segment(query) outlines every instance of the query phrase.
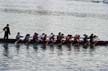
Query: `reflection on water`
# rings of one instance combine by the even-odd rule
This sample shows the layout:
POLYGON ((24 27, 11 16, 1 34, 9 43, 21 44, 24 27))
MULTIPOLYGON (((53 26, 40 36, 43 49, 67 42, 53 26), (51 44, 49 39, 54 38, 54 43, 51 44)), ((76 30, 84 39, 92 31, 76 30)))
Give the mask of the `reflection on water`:
POLYGON ((90 49, 89 51, 91 56, 93 56, 94 53, 93 53, 95 50, 95 46, 92 46, 91 44, 90 49))
POLYGON ((9 52, 8 49, 8 43, 4 43, 3 45, 4 49, 3 55, 8 57, 9 52))
POLYGON ((41 48, 44 50, 46 50, 46 44, 41 44, 41 48))
POLYGON ((33 44, 33 48, 36 52, 38 49, 38 44, 33 44))
POLYGON ((38 44, 32 44, 27 45, 19 44, 13 44, 3 43, 5 44, 0 44, 1 45, 3 45, 3 48, 0 48, 0 51, 3 51, 3 54, 0 54, 0 71, 4 70, 3 69, 4 67, 5 71, 11 70, 12 71, 36 71, 34 70, 41 71, 60 71, 76 71, 74 70, 81 71, 101 71, 106 71, 108 70, 107 65, 108 67, 108 63, 107 61, 108 57, 107 51, 108 53, 107 47, 101 46, 93 46, 95 45, 87 46, 76 46, 78 45, 73 46, 72 44, 61 45, 61 44, 56 45, 38 44), (1 68, 2 66, 3 68, 1 68), (6 65, 8 66, 5 66, 6 65))
POLYGON ((29 49, 29 44, 27 44, 25 45, 27 50, 29 49))
POLYGON ((16 49, 18 54, 19 54, 20 46, 20 44, 16 44, 16 49))
POLYGON ((67 43, 66 46, 68 49, 68 51, 71 51, 71 47, 72 45, 67 43))

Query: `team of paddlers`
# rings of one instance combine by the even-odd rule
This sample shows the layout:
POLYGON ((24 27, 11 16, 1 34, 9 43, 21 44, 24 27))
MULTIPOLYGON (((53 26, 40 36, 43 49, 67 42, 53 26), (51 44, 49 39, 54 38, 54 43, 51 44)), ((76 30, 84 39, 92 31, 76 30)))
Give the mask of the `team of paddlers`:
MULTIPOLYGON (((65 36, 63 33, 59 32, 58 35, 56 35, 53 33, 52 33, 49 35, 48 35, 44 33, 43 32, 40 36, 38 33, 34 33, 32 37, 30 34, 26 34, 25 36, 21 36, 19 31, 16 36, 16 38, 17 42, 21 40, 29 42, 29 41, 40 42, 47 43, 48 42, 53 43, 57 42, 55 43, 65 43, 63 42, 68 43, 72 42, 75 43, 80 43, 80 41, 83 41, 84 44, 89 44, 87 43, 94 44, 95 41, 97 41, 97 36, 93 34, 92 34, 89 36, 85 34, 84 33, 83 37, 79 37, 81 36, 78 34, 77 34, 74 36, 73 36, 70 34, 69 34, 65 36), (24 37, 24 39, 20 39, 23 37, 24 37)), ((8 39, 8 34, 9 36, 10 32, 9 24, 7 24, 6 27, 3 28, 4 33, 5 31, 4 35, 4 39, 8 39)))
MULTIPOLYGON (((92 34, 89 36, 85 34, 83 36, 85 37, 81 37, 79 36, 81 35, 77 34, 74 36, 73 36, 70 34, 69 33, 66 37, 63 33, 59 32, 58 35, 56 35, 52 33, 50 35, 44 34, 46 33, 42 33, 40 36, 38 33, 34 33, 32 37, 31 38, 30 34, 26 34, 26 35, 23 40, 22 38, 22 40, 29 42, 30 41, 39 42, 48 43, 46 42, 52 43, 56 43, 54 42, 59 43, 70 43, 71 42, 76 43, 80 43, 80 41, 84 41, 82 42, 85 44, 89 43, 92 44, 97 40, 97 36, 93 34, 92 34), (82 39, 83 40, 81 40, 81 39, 82 39)), ((21 37, 24 37, 20 35, 19 31, 16 36, 16 40, 18 41, 21 40, 21 37)))

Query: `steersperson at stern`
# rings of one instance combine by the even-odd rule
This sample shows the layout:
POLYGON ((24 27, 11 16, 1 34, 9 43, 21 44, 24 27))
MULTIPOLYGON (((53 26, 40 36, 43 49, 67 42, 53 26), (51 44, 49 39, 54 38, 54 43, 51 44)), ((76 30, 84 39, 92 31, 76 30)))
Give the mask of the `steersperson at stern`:
POLYGON ((10 34, 11 34, 10 31, 9 24, 8 24, 3 28, 4 34, 4 39, 8 39, 10 34))

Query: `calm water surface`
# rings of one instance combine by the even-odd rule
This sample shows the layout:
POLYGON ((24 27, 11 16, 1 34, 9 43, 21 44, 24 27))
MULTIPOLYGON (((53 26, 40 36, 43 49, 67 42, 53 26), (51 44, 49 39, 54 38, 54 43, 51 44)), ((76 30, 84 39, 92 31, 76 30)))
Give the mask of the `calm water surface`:
MULTIPOLYGON (((108 40, 108 28, 108 4, 106 3, 102 3, 102 0, 99 0, 99 3, 93 2, 94 0, 44 0, 0 0, 0 37, 3 37, 3 33, 2 30, 3 28, 7 23, 10 24, 11 32, 10 38, 15 38, 15 36, 17 32, 21 32, 22 35, 25 35, 27 33, 34 34, 32 33, 37 32, 40 34, 44 32, 45 33, 49 34, 52 32, 56 34, 60 31, 64 33, 65 35, 69 33, 75 35, 76 33, 81 34, 81 36, 85 33, 89 34, 94 33, 99 36, 100 39, 104 40, 108 40)), ((60 47, 56 45, 52 46, 46 45, 48 46, 35 44, 33 45, 25 45, 21 44, 18 45, 5 43, 1 43, 0 46, 0 71, 108 71, 108 46, 85 47, 82 46, 78 47, 77 47, 69 45, 64 45, 60 47)))
MULTIPOLYGON (((11 30, 11 34, 13 34, 9 37, 14 38, 17 32, 21 32, 22 35, 24 35, 27 33, 33 34, 34 32, 43 33, 43 32, 49 34, 52 32, 56 34, 59 32, 59 31, 65 33, 63 34, 67 34, 69 33, 74 35, 78 33, 78 34, 82 34, 81 35, 85 33, 89 34, 94 33, 97 35, 99 35, 100 38, 104 40, 108 40, 107 38, 108 34, 107 35, 108 28, 107 30, 108 22, 108 4, 103 4, 101 0, 98 0, 101 2, 97 3, 90 2, 94 0, 90 0, 84 1, 80 0, 74 1, 76 0, 56 0, 58 1, 52 0, 38 0, 40 1, 34 0, 28 0, 30 1, 22 0, 7 0, 9 1, 4 0, 0 0, 0 32, 2 32, 2 28, 8 23, 10 24, 11 30)), ((3 33, 1 33, 0 37, 4 36, 3 35, 3 33)))
POLYGON ((80 46, 82 47, 77 47, 69 45, 65 45, 61 46, 62 47, 56 45, 52 46, 47 45, 36 45, 38 44, 30 45, 25 45, 19 44, 19 45, 3 43, 4 44, 0 44, 0 71, 108 71, 108 47, 106 46, 86 47, 80 46))

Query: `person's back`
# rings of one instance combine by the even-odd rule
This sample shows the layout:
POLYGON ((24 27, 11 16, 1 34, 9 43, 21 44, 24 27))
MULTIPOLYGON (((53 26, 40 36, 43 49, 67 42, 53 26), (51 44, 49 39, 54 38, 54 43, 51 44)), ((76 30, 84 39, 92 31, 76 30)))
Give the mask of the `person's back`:
POLYGON ((49 37, 49 41, 52 42, 54 42, 54 34, 52 32, 49 37))
POLYGON ((20 33, 18 32, 16 36, 16 40, 19 40, 20 38, 20 33))
POLYGON ((68 34, 65 39, 66 42, 69 42, 70 40, 70 35, 68 34))
POLYGON ((84 44, 88 43, 88 37, 85 33, 84 36, 83 40, 84 44))
POLYGON ((35 41, 39 40, 38 39, 38 33, 34 33, 33 38, 32 40, 35 41))
POLYGON ((74 42, 77 43, 77 33, 74 37, 74 42))
POLYGON ((40 36, 40 41, 44 41, 43 40, 45 36, 45 33, 42 33, 40 36))
POLYGON ((89 38, 90 38, 90 44, 94 43, 93 42, 94 36, 94 34, 91 34, 89 38))
POLYGON ((24 37, 24 41, 29 41, 30 37, 30 34, 26 34, 25 39, 24 37))
POLYGON ((57 43, 61 42, 62 36, 60 35, 62 35, 60 31, 57 36, 57 41, 55 42, 59 42, 57 43))
POLYGON ((45 34, 43 38, 43 39, 44 44, 47 40, 47 35, 45 34))

